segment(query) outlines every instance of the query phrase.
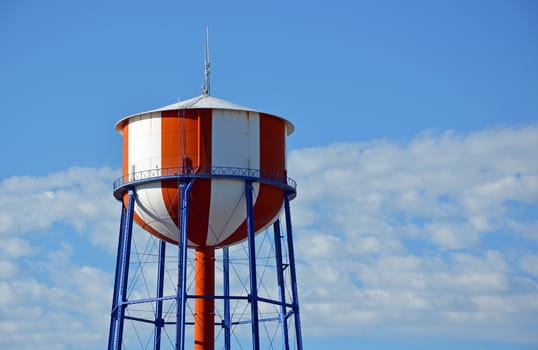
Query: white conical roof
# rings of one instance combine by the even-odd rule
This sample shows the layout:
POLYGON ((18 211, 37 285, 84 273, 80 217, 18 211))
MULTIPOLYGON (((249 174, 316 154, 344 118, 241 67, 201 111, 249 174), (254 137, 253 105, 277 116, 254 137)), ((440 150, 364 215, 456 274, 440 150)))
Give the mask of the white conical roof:
POLYGON ((215 109, 223 109, 240 110, 257 112, 250 108, 243 106, 211 96, 203 94, 197 97, 192 98, 188 100, 182 101, 162 107, 154 111, 160 111, 182 109, 200 109, 204 108, 215 109))
MULTIPOLYGON (((120 133, 124 123, 130 118, 149 113, 166 111, 169 110, 194 109, 214 109, 237 110, 253 112, 259 112, 259 111, 243 106, 208 95, 202 93, 202 95, 186 100, 177 102, 160 108, 127 116, 118 121, 115 127, 120 133)), ((287 124, 288 134, 291 134, 294 130, 294 125, 284 118, 276 116, 275 117, 285 120, 287 124)))

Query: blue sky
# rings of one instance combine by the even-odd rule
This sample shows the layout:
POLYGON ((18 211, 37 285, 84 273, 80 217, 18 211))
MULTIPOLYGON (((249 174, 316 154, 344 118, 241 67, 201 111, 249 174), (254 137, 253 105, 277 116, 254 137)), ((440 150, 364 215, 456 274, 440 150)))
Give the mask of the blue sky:
POLYGON ((6 1, 0 4, 0 102, 2 107, 0 195, 0 348, 68 348, 85 343, 88 350, 102 348, 106 342, 119 209, 111 194, 111 184, 121 165, 121 137, 112 129, 116 121, 125 116, 200 95, 203 82, 203 42, 209 25, 212 69, 212 96, 289 118, 297 128, 289 140, 289 173, 299 184, 299 194, 292 207, 296 233, 304 339, 308 348, 377 349, 461 348, 466 349, 537 349, 538 343, 538 178, 538 3, 534 1, 379 1, 214 2, 145 1, 6 1))

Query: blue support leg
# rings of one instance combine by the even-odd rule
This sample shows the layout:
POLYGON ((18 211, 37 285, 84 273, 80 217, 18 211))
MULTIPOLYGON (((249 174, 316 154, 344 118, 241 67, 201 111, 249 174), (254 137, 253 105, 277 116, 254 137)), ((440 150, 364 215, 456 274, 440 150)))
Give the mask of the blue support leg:
POLYGON ((178 240, 178 281, 176 301, 177 302, 176 323, 176 350, 185 350, 186 303, 187 301, 187 259, 188 239, 187 235, 188 231, 188 197, 193 180, 183 180, 180 185, 179 223, 178 224, 179 229, 178 240))
POLYGON ((276 265, 277 281, 279 289, 280 307, 280 313, 279 315, 280 319, 283 343, 283 349, 289 350, 289 341, 287 321, 286 314, 287 314, 286 303, 286 297, 284 281, 284 266, 282 256, 281 238, 280 224, 280 220, 277 220, 273 225, 274 233, 275 255, 276 261, 276 265))
POLYGON ((123 227, 123 232, 121 253, 121 258, 122 262, 120 268, 120 276, 118 290, 119 302, 118 300, 117 307, 118 317, 116 325, 114 346, 113 349, 117 350, 121 349, 122 345, 125 313, 127 305, 127 288, 129 271, 130 255, 132 235, 133 219, 135 196, 133 189, 128 191, 128 206, 125 217, 125 221, 123 227))
POLYGON ((260 346, 259 337, 259 326, 258 303, 257 278, 256 269, 256 260, 254 223, 253 202, 253 188, 252 183, 247 181, 246 184, 246 192, 247 225, 248 245, 249 266, 250 280, 250 292, 251 314, 252 336, 253 350, 259 350, 260 346))
POLYGON ((117 307, 119 298, 118 293, 120 281, 122 261, 121 260, 123 244, 124 230, 125 223, 126 217, 126 209, 122 201, 121 209, 121 217, 117 251, 117 259, 116 263, 114 285, 112 302, 111 317, 109 332, 108 343, 108 350, 113 350, 114 340, 116 335, 118 316, 117 307))
POLYGON ((290 210, 289 199, 286 194, 284 203, 285 205, 285 210, 286 228, 287 236, 288 254, 289 260, 290 276, 292 287, 292 296, 293 300, 292 302, 294 310, 295 332, 296 336, 297 348, 299 350, 303 350, 302 339, 299 306, 298 293, 296 273, 294 251, 292 233, 291 217, 290 210))
POLYGON ((229 272, 229 248, 224 246, 223 251, 223 276, 224 312, 223 329, 224 327, 224 344, 225 342, 224 350, 231 350, 231 327, 230 304, 230 295, 229 272))
MULTIPOLYGON (((157 278, 157 283, 156 298, 163 298, 164 282, 165 262, 166 242, 161 239, 159 247, 159 256, 157 278)), ((154 343, 154 350, 160 350, 161 346, 161 337, 162 329, 164 325, 164 319, 162 318, 163 308, 163 301, 158 299, 156 302, 155 320, 154 343)))

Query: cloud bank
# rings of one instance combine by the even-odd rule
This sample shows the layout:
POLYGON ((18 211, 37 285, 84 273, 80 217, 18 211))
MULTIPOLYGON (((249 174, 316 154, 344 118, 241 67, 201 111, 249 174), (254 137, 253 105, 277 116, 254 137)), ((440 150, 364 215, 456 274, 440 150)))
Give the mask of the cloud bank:
POLYGON ((11 177, 0 182, 0 335, 0 348, 27 349, 91 349, 105 347, 106 329, 109 319, 107 315, 110 309, 114 245, 117 238, 117 220, 115 215, 120 209, 110 195, 111 181, 118 173, 110 169, 72 168, 66 171, 41 177, 11 177), (108 265, 109 269, 102 269, 102 265, 108 265))
POLYGON ((325 147, 297 150, 289 155, 289 171, 299 183, 298 195, 293 205, 294 223, 296 227, 298 254, 303 260, 300 283, 304 302, 306 329, 313 334, 411 334, 479 338, 518 342, 538 343, 538 336, 531 330, 538 322, 538 277, 535 263, 538 256, 538 164, 535 151, 538 147, 538 127, 490 129, 470 134, 424 132, 407 143, 380 140, 364 143, 335 144, 325 147))
MULTIPOLYGON (((521 128, 497 128, 466 134, 427 131, 406 142, 387 140, 340 144, 291 151, 288 160, 289 174, 299 183, 298 196, 292 203, 304 335, 309 338, 320 336, 426 336, 464 339, 471 338, 531 344, 538 344, 535 326, 538 322, 538 184, 538 126, 521 128)), ((120 205, 111 196, 111 182, 120 172, 112 169, 71 168, 63 172, 37 177, 12 177, 0 181, 0 348, 37 349, 102 348, 106 343, 120 205)))

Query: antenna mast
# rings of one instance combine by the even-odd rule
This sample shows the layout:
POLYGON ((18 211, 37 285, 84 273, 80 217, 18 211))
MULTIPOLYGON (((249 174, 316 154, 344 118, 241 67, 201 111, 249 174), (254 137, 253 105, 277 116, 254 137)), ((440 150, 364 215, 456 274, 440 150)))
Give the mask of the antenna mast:
POLYGON ((206 32, 205 53, 205 82, 203 88, 203 94, 205 95, 209 95, 210 93, 210 71, 209 50, 209 40, 208 27, 206 27, 206 32))

